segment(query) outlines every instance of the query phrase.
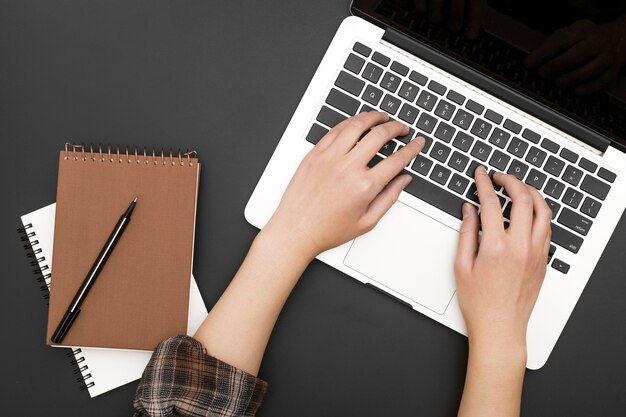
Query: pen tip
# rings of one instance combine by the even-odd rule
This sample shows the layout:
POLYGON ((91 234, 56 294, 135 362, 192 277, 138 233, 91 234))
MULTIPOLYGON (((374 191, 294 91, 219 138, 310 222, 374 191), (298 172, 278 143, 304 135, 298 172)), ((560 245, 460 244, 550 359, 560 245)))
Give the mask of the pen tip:
POLYGON ((136 196, 133 201, 134 202, 136 203, 138 198, 137 196, 136 196))

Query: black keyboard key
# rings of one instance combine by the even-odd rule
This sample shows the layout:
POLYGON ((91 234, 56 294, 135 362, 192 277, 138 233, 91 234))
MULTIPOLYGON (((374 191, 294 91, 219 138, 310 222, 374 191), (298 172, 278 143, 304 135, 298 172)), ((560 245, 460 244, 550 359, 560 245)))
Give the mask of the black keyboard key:
POLYGON ((486 170, 487 168, 488 167, 474 160, 472 160, 466 173, 469 177, 474 178, 475 170, 478 166, 483 166, 486 170))
POLYGON ((470 99, 466 103, 465 107, 469 110, 479 115, 481 115, 484 110, 484 106, 470 99))
POLYGON ((393 140, 390 140, 382 146, 378 153, 380 153, 386 156, 389 156, 395 151, 397 143, 393 140))
POLYGON ((459 194, 463 195, 468 186, 470 181, 466 178, 461 176, 460 175, 455 173, 452 177, 449 184, 448 183, 448 188, 454 191, 459 194))
POLYGON ((582 213, 586 214, 592 218, 596 217, 602 205, 601 203, 589 197, 586 197, 580 209, 582 213))
POLYGON ((444 95, 447 89, 446 87, 439 83, 433 80, 432 79, 428 85, 428 89, 440 95, 444 95))
POLYGON ((490 169, 488 173, 489 176, 492 182, 493 187, 496 192, 501 190, 503 188, 494 182, 494 175, 497 171, 490 169))
POLYGON ((603 168, 600 168, 598 172, 598 176, 602 178, 611 183, 613 183, 614 182, 616 178, 616 174, 602 167, 603 168))
POLYGON ((407 81, 405 81, 402 85, 399 91, 399 96, 412 103, 415 99, 420 88, 411 83, 407 81))
POLYGON ((550 178, 547 183, 546 188, 545 186, 544 192, 548 195, 556 199, 560 199, 561 196, 565 188, 564 184, 556 180, 557 179, 550 178))
POLYGON ((461 109, 459 109, 456 113, 453 119, 453 123, 457 126, 466 130, 468 129, 474 118, 474 116, 467 112, 461 109))
POLYGON ((368 85, 365 90, 362 96, 363 100, 375 106, 379 103, 382 97, 383 93, 383 91, 372 85, 368 85))
POLYGON ((493 131, 489 139, 489 142, 501 149, 504 149, 510 137, 510 134, 501 129, 496 127, 493 131))
POLYGON ((427 133, 432 133, 433 130, 437 122, 437 120, 432 116, 426 113, 422 113, 420 116, 416 125, 417 127, 427 133))
POLYGON ((365 67, 364 71, 363 69, 362 77, 371 82, 375 84, 378 83, 379 80, 382 75, 383 71, 383 69, 376 65, 372 63, 368 63, 365 67))
POLYGON ((306 137, 306 140, 314 145, 318 143, 321 138, 329 132, 329 130, 315 123, 314 123, 306 137))
POLYGON ((514 137, 507 149, 508 152, 520 158, 521 158, 525 155, 527 148, 528 150, 529 145, 527 142, 517 137, 514 137))
POLYGON ((366 46, 359 42, 356 42, 353 48, 354 51, 368 58, 372 51, 372 49, 366 46))
POLYGON ((391 115, 395 115, 395 114, 398 110, 401 103, 401 101, 397 98, 388 94, 386 94, 380 106, 381 109, 385 111, 391 115))
POLYGON ((375 166, 381 161, 384 159, 380 155, 376 154, 368 163, 367 165, 369 168, 373 168, 375 166))
POLYGON ((598 167, 599 166, 595 163, 583 157, 584 158, 581 158, 578 164, 580 167, 592 173, 594 173, 598 167))
POLYGON ((356 96, 359 96, 365 85, 364 81, 355 77, 342 70, 335 82, 335 86, 336 86, 356 96))
POLYGON ((471 152, 471 155, 483 162, 484 162, 488 159, 490 152, 491 154, 492 147, 487 144, 480 141, 477 141, 474 146, 471 152))
POLYGON ((398 88, 401 81, 400 77, 392 73, 388 72, 386 72, 380 84, 383 88, 393 93, 395 93, 398 88))
POLYGON ((556 154, 560 148, 558 144, 550 140, 551 139, 544 138, 540 146, 545 149, 551 152, 556 154))
POLYGON ((449 90, 449 91, 446 97, 455 103, 461 105, 465 102, 465 97, 459 93, 453 90, 449 90))
POLYGON ((386 67, 390 62, 390 58, 378 52, 374 52, 372 56, 372 60, 386 67))
POLYGON ((427 77, 413 70, 409 76, 410 80, 415 82, 423 86, 426 85, 427 79, 428 81, 427 77))
POLYGON ((419 154, 416 158, 414 162, 411 167, 412 169, 422 175, 426 176, 428 173, 433 164, 433 162, 422 154, 419 154))
POLYGON ((326 100, 326 103, 337 109, 342 111, 350 115, 355 115, 360 105, 359 101, 334 88, 330 92, 326 100))
POLYGON ((391 66, 391 70, 403 76, 405 76, 408 74, 409 68, 406 66, 396 61, 394 61, 391 66))
POLYGON ((525 182, 530 185, 531 185, 537 189, 537 190, 541 190, 547 178, 547 175, 533 168, 527 177, 525 182))
POLYGON ((398 115, 398 118, 408 123, 409 124, 413 124, 415 121, 419 112, 419 110, 411 105, 404 103, 398 115))
POLYGON ((438 138, 447 143, 449 143, 453 137, 455 132, 456 132, 456 129, 449 125, 444 122, 440 122, 434 134, 434 136, 438 138))
POLYGON ((420 132, 415 136, 420 136, 424 138, 425 139, 425 143, 421 153, 427 153, 431 146, 433 142, 433 139, 422 132, 420 132))
POLYGON ((583 196, 582 193, 570 187, 568 187, 563 196, 563 197, 562 201, 567 205, 573 208, 577 208, 579 206, 583 196))
POLYGON ((560 156, 567 160, 568 161, 574 163, 578 160, 578 154, 566 148, 563 148, 560 153, 560 156))
POLYGON ((568 165, 562 177, 565 181, 572 185, 577 186, 579 183, 581 179, 583 174, 582 170, 579 169, 571 165, 568 165))
POLYGON ((583 242, 583 238, 580 237, 559 226, 554 223, 551 223, 552 232, 551 241, 556 244, 574 253, 578 252, 583 242))
POLYGON ((465 152, 468 152, 474 140, 471 136, 464 132, 460 131, 458 131, 452 144, 455 147, 465 152))
POLYGON ((437 101, 437 97, 435 96, 431 93, 427 91, 423 90, 420 94, 417 100, 416 104, 421 107, 428 111, 430 111, 434 108, 435 104, 437 101))
POLYGON ((589 230, 593 223, 591 220, 567 208, 563 208, 563 209, 557 220, 561 224, 576 232, 585 236, 588 234, 589 230))
POLYGON ((466 192, 466 197, 472 201, 479 204, 480 203, 478 195, 477 187, 475 183, 472 183, 467 193, 466 192))
POLYGON ((605 199, 611 187, 606 183, 590 175, 586 175, 583 181, 579 187, 584 191, 601 200, 605 199))
POLYGON ((491 130, 492 125, 489 123, 479 118, 478 118, 473 125, 471 131, 471 133, 483 139, 486 139, 488 135, 491 130))
POLYGON ((525 175, 529 168, 527 165, 522 162, 515 159, 511 162, 511 163, 507 171, 507 173, 513 175, 521 181, 522 181, 525 175))
POLYGON ((360 109, 358 113, 360 114, 361 113, 375 111, 375 109, 370 106, 366 104, 363 104, 360 109))
POLYGON ((529 129, 524 129, 523 134, 522 132, 522 137, 536 144, 540 142, 541 136, 535 132, 529 129))
POLYGON ((344 65, 344 68, 356 74, 360 74, 361 71, 365 63, 365 60, 361 57, 351 53, 347 59, 344 65))
POLYGON ((451 174, 450 170, 438 164, 435 164, 435 166, 432 171, 429 177, 430 178, 436 182, 442 185, 445 185, 447 181, 451 174))
POLYGON ((500 124, 503 120, 503 116, 488 108, 484 115, 486 119, 496 124, 500 124))
POLYGON ((555 258, 552 263, 552 267, 556 270, 566 275, 570 268, 570 265, 556 258, 555 258))
POLYGON ((440 142, 436 142, 433 146, 431 152, 430 151, 430 156, 442 163, 446 161, 451 151, 451 149, 445 145, 440 142))
POLYGON ((457 107, 448 102, 444 100, 440 100, 434 112, 435 114, 436 115, 442 118, 447 121, 451 118, 456 108, 457 107))
POLYGON ((406 135, 402 136, 396 137, 396 139, 405 144, 407 144, 412 140, 415 138, 415 131, 413 128, 409 128, 409 132, 406 135))
POLYGON ((316 120, 331 128, 335 126, 347 118, 347 117, 337 112, 326 106, 323 106, 318 115, 316 120))
POLYGON ((550 261, 552 258, 556 250, 556 248, 555 246, 551 244, 549 250, 547 263, 550 263, 550 261))
POLYGON ((561 205, 555 201, 549 198, 545 198, 545 200, 549 208, 551 209, 552 213, 552 219, 554 219, 558 213, 559 209, 560 209, 561 205))
POLYGON ((498 150, 496 150, 489 161, 489 164, 498 170, 503 172, 508 164, 511 158, 510 156, 498 150))
POLYGON ((521 125, 509 119, 506 119, 503 125, 505 129, 509 130, 515 134, 519 134, 521 130, 521 125))
POLYGON ((506 205, 503 210, 503 217, 510 220, 512 204, 512 201, 510 201, 506 203, 506 205))
POLYGON ((541 167, 547 155, 548 154, 544 151, 534 146, 532 146, 527 155, 525 159, 527 163, 528 162, 537 167, 541 167))
POLYGON ((448 163, 448 166, 460 172, 463 172, 469 162, 469 157, 456 151, 454 151, 448 163))
POLYGON ((565 165, 565 162, 553 156, 550 156, 547 161, 544 167, 544 170, 549 173, 557 177, 559 177, 561 174, 565 165))
POLYGON ((438 208, 460 220, 462 219, 462 205, 466 201, 450 192, 418 176, 411 174, 413 179, 405 189, 406 192, 438 208))

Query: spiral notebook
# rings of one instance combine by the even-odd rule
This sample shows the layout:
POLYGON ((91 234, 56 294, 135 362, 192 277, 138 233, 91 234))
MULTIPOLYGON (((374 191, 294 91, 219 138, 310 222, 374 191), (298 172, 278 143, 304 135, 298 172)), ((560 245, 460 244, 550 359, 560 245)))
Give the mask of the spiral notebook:
POLYGON ((173 335, 186 333, 187 327, 190 280, 193 258, 193 249, 200 164, 194 152, 153 151, 108 146, 107 148, 69 144, 59 154, 59 164, 52 267, 55 272, 54 283, 51 287, 47 332, 47 343, 52 346, 51 337, 119 218, 135 195, 138 200, 131 220, 81 307, 81 312, 60 345, 151 350, 161 341, 173 335))
MULTIPOLYGON (((73 356, 72 365, 82 388, 86 388, 92 398, 106 392, 131 382, 140 378, 151 356, 151 352, 113 349, 109 349, 78 347, 72 347, 69 355, 73 356)), ((48 298, 48 290, 52 277, 50 264, 53 254, 53 242, 56 204, 51 204, 40 209, 22 216, 24 247, 34 269, 35 274, 41 282, 44 298, 48 298)), ((187 331, 187 335, 193 335, 206 317, 208 313, 195 280, 191 275, 191 283, 189 291, 189 305, 187 331)))

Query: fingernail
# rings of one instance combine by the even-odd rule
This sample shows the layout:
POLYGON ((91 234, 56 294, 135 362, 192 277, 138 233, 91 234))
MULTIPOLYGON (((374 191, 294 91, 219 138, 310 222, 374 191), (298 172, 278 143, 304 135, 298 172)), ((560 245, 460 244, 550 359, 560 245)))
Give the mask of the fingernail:
POLYGON ((485 168, 481 165, 480 165, 476 168, 476 172, 480 173, 482 175, 487 175, 487 172, 485 168))
POLYGON ((462 212, 463 218, 466 218, 470 216, 471 215, 471 211, 469 205, 469 203, 464 203, 462 207, 462 212))
POLYGON ((422 146, 426 145, 425 144, 425 139, 422 137, 420 136, 416 138, 415 141, 422 146))
POLYGON ((412 181, 412 177, 411 176, 407 176, 402 183, 402 188, 404 188, 412 181))

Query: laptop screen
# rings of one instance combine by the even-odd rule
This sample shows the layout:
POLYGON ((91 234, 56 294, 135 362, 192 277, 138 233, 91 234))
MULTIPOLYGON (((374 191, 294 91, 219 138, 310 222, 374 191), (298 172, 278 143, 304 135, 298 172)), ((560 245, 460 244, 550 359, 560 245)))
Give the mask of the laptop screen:
POLYGON ((626 1, 596 0, 381 0, 353 0, 354 13, 372 18, 428 45, 535 100, 607 136, 626 149, 626 1))

